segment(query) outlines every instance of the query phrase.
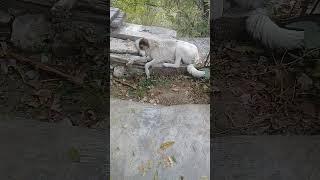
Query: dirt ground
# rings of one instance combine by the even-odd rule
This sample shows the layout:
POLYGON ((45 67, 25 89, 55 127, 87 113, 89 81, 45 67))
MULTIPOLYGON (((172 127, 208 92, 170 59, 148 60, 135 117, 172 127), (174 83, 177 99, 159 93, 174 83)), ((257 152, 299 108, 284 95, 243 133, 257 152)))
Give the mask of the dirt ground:
MULTIPOLYGON (((163 105, 188 104, 208 104, 210 100, 210 93, 214 93, 211 99, 211 106, 213 110, 214 120, 211 126, 216 136, 235 135, 291 134, 308 135, 320 134, 320 90, 319 61, 320 53, 319 49, 298 52, 285 52, 273 53, 267 50, 259 49, 255 45, 227 44, 216 56, 212 57, 211 65, 212 87, 207 80, 197 80, 187 75, 173 76, 154 76, 148 81, 143 75, 124 79, 112 78, 111 87, 111 97, 163 105)), ((49 122, 62 123, 68 125, 98 128, 100 123, 106 120, 106 111, 109 102, 108 85, 107 79, 109 66, 104 62, 89 61, 85 58, 77 57, 78 62, 58 60, 59 63, 47 62, 49 66, 71 75, 83 78, 85 83, 80 86, 46 71, 40 70, 29 64, 23 63, 13 59, 0 59, 1 68, 0 81, 0 112, 2 117, 21 116, 49 122)), ((41 61, 35 57, 29 57, 36 61, 41 61)))
MULTIPOLYGON (((99 126, 97 125, 106 119, 106 109, 108 109, 109 97, 107 89, 106 77, 109 77, 103 74, 107 72, 105 63, 89 62, 87 58, 75 57, 78 61, 76 63, 72 60, 60 60, 52 58, 44 64, 61 72, 80 78, 85 82, 81 85, 72 83, 71 81, 57 75, 31 65, 27 63, 23 63, 18 60, 9 58, 0 58, 1 69, 0 70, 0 116, 9 118, 14 116, 30 118, 41 121, 65 124, 67 126, 78 126, 94 128, 99 126)), ((41 62, 41 58, 34 56, 24 55, 24 57, 36 62, 41 62)))
POLYGON ((132 78, 126 79, 118 79, 114 78, 112 81, 111 90, 111 97, 115 97, 123 99, 141 102, 145 102, 155 104, 165 105, 192 104, 209 104, 210 100, 210 88, 209 81, 205 80, 199 80, 192 78, 189 76, 180 75, 171 77, 167 76, 154 76, 150 79, 146 79, 144 76, 140 76, 132 78))
POLYGON ((288 134, 311 135, 320 134, 320 98, 319 94, 320 88, 318 72, 318 67, 319 49, 301 52, 285 52, 273 53, 270 51, 265 51, 261 48, 253 48, 253 45, 239 45, 232 47, 230 45, 223 47, 214 59, 212 64, 213 80, 213 95, 211 104, 214 110, 214 123, 210 126, 213 128, 215 136, 238 135, 288 134))

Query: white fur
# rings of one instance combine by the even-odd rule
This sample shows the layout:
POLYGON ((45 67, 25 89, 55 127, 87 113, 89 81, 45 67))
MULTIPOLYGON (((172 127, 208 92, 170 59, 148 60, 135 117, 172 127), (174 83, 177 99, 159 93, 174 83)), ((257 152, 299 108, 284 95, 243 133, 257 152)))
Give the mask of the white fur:
POLYGON ((266 11, 265 9, 257 9, 253 11, 252 11, 246 21, 246 28, 248 32, 252 35, 254 39, 261 41, 264 45, 270 48, 274 48, 293 49, 302 48, 304 44, 304 31, 298 31, 285 29, 280 27, 276 24, 267 16, 266 11))
MULTIPOLYGON (((176 40, 154 40, 148 39, 149 44, 149 48, 145 50, 145 54, 149 58, 153 59, 145 64, 145 72, 148 78, 150 77, 150 73, 149 68, 154 65, 163 63, 163 66, 166 67, 176 68, 180 67, 181 63, 187 64, 187 70, 192 76, 197 77, 204 77, 205 73, 204 71, 198 71, 193 65, 199 62, 199 54, 198 50, 196 46, 190 43, 182 41, 176 40)), ((139 54, 144 54, 141 50, 138 45, 141 39, 136 40, 136 46, 139 50, 139 54)))

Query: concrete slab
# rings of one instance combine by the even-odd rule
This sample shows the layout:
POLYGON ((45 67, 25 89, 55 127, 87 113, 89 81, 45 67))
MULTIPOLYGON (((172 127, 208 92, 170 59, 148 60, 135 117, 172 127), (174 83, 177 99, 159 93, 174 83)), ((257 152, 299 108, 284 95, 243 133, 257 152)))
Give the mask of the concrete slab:
POLYGON ((0 157, 1 161, 0 166, 0 179, 43 180, 107 180, 106 162, 106 153, 110 152, 106 144, 107 131, 102 130, 98 130, 67 126, 60 124, 59 125, 52 123, 42 122, 30 119, 26 119, 24 115, 22 118, 7 117, 0 113, 0 136, 1 146, 0 157))
POLYGON ((111 99, 111 116, 110 120, 111 144, 111 178, 119 180, 143 180, 158 179, 165 180, 188 179, 192 180, 205 179, 210 179, 210 134, 209 130, 210 124, 210 110, 209 105, 183 105, 166 107, 119 100, 111 99), (175 143, 171 146, 164 150, 160 150, 160 147, 163 143, 171 141, 175 143), (171 167, 165 167, 165 161, 171 159, 171 167))
POLYGON ((177 33, 173 30, 161 27, 151 26, 146 26, 134 24, 127 23, 123 23, 125 24, 120 28, 111 31, 111 37, 113 37, 122 39, 126 39, 135 40, 139 38, 164 39, 172 39, 176 38, 177 33))
POLYGON ((110 53, 114 53, 125 54, 125 53, 130 54, 134 54, 138 55, 138 50, 136 49, 134 41, 128 40, 126 40, 114 38, 111 37, 110 40, 110 53))
POLYGON ((320 136, 239 136, 237 137, 227 137, 217 138, 213 140, 214 144, 213 157, 214 157, 213 168, 213 179, 222 180, 303 180, 316 180, 320 179, 320 158, 319 154, 320 150, 320 136))

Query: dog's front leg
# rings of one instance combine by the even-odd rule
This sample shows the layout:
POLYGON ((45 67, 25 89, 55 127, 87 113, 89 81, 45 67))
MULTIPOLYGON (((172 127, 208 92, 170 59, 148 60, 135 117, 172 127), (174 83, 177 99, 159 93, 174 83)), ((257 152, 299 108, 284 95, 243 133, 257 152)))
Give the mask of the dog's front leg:
POLYGON ((181 64, 181 60, 182 60, 181 56, 177 56, 175 59, 175 62, 173 63, 163 63, 163 66, 166 67, 179 68, 181 64))
POLYGON ((157 64, 161 63, 160 62, 159 60, 155 59, 154 59, 151 61, 146 63, 145 66, 145 72, 148 79, 150 78, 150 73, 149 68, 154 65, 157 64))
POLYGON ((142 50, 139 50, 139 55, 143 57, 145 57, 146 56, 146 52, 142 50))

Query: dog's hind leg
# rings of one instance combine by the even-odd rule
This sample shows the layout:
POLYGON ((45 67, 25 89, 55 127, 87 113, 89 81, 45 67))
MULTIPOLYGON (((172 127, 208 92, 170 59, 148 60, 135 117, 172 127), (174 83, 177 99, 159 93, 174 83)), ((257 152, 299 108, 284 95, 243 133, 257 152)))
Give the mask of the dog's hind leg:
POLYGON ((175 61, 174 63, 163 63, 163 66, 166 67, 179 68, 181 64, 182 57, 180 56, 176 56, 175 61))

